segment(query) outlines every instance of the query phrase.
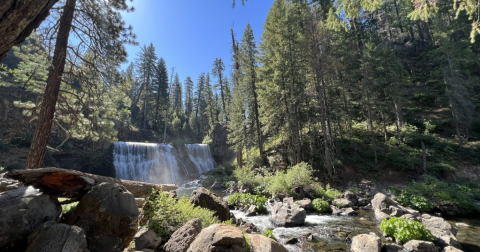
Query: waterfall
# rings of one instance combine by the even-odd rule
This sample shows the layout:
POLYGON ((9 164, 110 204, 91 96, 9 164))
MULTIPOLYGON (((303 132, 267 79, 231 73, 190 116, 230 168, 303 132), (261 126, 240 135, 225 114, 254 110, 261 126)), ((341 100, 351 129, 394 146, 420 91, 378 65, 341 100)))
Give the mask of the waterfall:
POLYGON ((187 144, 184 146, 175 146, 164 144, 127 142, 115 142, 113 150, 114 163, 117 178, 129 180, 140 181, 154 183, 172 183, 179 182, 188 175, 199 175, 215 168, 216 164, 211 155, 209 146, 202 144, 187 144))

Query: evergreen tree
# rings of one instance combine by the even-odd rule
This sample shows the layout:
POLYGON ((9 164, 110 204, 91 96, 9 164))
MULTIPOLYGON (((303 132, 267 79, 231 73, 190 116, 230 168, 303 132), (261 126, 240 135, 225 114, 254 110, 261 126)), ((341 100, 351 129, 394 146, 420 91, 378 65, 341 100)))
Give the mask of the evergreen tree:
POLYGON ((157 130, 160 128, 160 112, 165 110, 168 100, 168 96, 167 92, 168 88, 168 74, 166 64, 163 58, 160 58, 155 69, 154 81, 154 88, 156 88, 156 95, 155 114, 155 118, 154 123, 157 130))
POLYGON ((175 77, 173 84, 174 89, 173 92, 173 110, 178 114, 183 113, 182 93, 182 85, 179 80, 178 74, 176 74, 175 77))
POLYGON ((194 84, 191 78, 189 77, 187 77, 184 83, 185 87, 184 89, 185 91, 185 113, 186 115, 190 115, 191 114, 193 110, 193 106, 194 94, 193 95, 194 84))
POLYGON ((214 63, 213 65, 214 67, 212 71, 213 76, 217 77, 218 79, 218 85, 213 86, 216 90, 219 86, 220 87, 221 101, 222 105, 223 113, 225 117, 224 120, 222 117, 222 121, 228 121, 228 116, 226 108, 226 85, 224 84, 224 80, 223 73, 225 69, 225 66, 222 60, 217 58, 214 63))

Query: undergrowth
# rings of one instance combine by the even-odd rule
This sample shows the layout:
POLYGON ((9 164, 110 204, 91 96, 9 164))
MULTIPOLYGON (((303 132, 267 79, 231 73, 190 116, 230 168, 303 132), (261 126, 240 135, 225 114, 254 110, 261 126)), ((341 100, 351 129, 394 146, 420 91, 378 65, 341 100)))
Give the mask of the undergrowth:
POLYGON ((387 236, 394 237, 400 242, 405 243, 411 240, 417 240, 432 241, 434 238, 428 229, 426 229, 424 225, 420 222, 393 217, 394 218, 388 219, 390 220, 384 219, 381 224, 381 229, 387 236))

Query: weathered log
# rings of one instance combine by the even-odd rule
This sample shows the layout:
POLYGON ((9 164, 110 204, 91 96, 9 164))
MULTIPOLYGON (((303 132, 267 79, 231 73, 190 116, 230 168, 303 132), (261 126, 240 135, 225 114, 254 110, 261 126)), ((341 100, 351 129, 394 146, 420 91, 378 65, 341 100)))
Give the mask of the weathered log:
POLYGON ((50 13, 49 11, 58 0, 24 0, 22 1, 10 0, 1 1, 0 8, 0 60, 4 57, 9 50, 15 45, 24 41, 26 37, 28 37, 34 29, 38 28, 41 23, 50 13))
POLYGON ((105 182, 121 184, 137 198, 146 197, 153 189, 167 191, 172 191, 178 188, 175 184, 157 184, 119 179, 80 172, 75 170, 70 170, 58 168, 38 168, 40 169, 18 170, 13 170, 4 175, 7 178, 18 180, 26 185, 30 185, 41 190, 41 191, 54 197, 76 198, 84 195, 92 186, 105 182))

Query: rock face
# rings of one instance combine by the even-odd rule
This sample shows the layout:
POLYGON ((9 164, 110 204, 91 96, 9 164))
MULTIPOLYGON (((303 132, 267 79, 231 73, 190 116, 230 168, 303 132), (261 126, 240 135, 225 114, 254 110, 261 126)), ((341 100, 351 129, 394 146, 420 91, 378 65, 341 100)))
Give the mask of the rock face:
POLYGON ((84 230, 76 226, 72 226, 53 222, 45 222, 42 226, 29 236, 29 245, 26 252, 88 252, 86 238, 84 230))
POLYGON ((232 226, 221 224, 215 224, 203 229, 197 237, 189 247, 188 252, 231 252, 247 252, 246 244, 246 240, 241 230, 238 228, 232 226))
POLYGON ((380 252, 382 248, 382 242, 380 238, 374 233, 369 233, 371 234, 363 234, 355 236, 352 240, 351 251, 354 252, 380 252))
POLYGON ((137 205, 134 196, 121 185, 108 183, 101 183, 90 190, 81 200, 68 223, 79 226, 85 230, 88 244, 88 248, 91 252, 102 251, 122 252, 129 244, 133 239, 137 231, 137 225, 139 213, 137 205))
POLYGON ((438 252, 438 248, 431 242, 416 240, 412 240, 404 244, 404 247, 405 251, 412 252, 438 252))
POLYGON ((310 211, 313 210, 313 205, 311 200, 307 198, 305 198, 305 199, 297 201, 295 203, 300 206, 300 207, 310 211))
POLYGON ((272 215, 272 220, 275 225, 280 226, 291 227, 296 226, 300 226, 304 224, 306 218, 306 214, 305 210, 298 205, 294 203, 285 203, 284 199, 284 203, 280 202, 275 203, 271 211, 272 215))
POLYGON ((253 252, 288 252, 288 251, 285 247, 274 240, 269 238, 262 235, 250 235, 251 248, 250 251, 253 252))
POLYGON ((201 187, 191 193, 190 199, 194 205, 214 211, 214 215, 218 217, 222 221, 226 221, 230 219, 230 211, 227 204, 219 197, 215 195, 208 190, 202 187, 201 187))
POLYGON ((165 252, 186 252, 192 243, 201 231, 201 219, 192 219, 179 229, 173 233, 169 241, 165 244, 164 249, 165 252))
POLYGON ((134 240, 135 244, 135 249, 137 250, 150 249, 154 250, 158 248, 160 246, 161 242, 162 241, 160 237, 158 237, 154 231, 147 229, 149 228, 142 227, 137 233, 135 236, 134 240))
POLYGON ((13 244, 26 247, 26 242, 29 235, 40 226, 47 221, 53 221, 58 217, 61 212, 61 208, 56 200, 52 200, 49 196, 42 193, 32 187, 22 187, 18 189, 5 192, 0 194, 0 248, 2 248, 13 244))

